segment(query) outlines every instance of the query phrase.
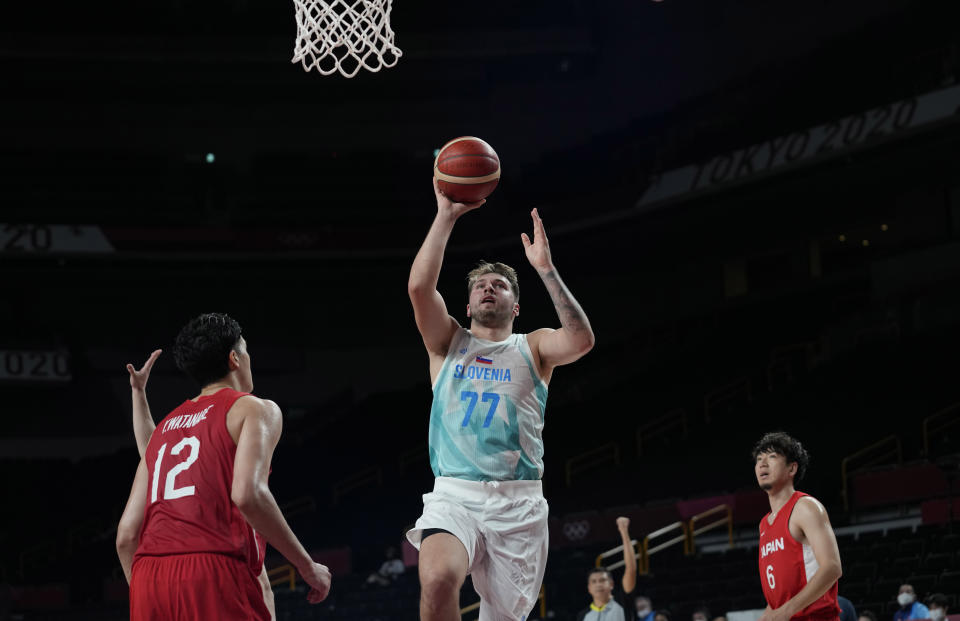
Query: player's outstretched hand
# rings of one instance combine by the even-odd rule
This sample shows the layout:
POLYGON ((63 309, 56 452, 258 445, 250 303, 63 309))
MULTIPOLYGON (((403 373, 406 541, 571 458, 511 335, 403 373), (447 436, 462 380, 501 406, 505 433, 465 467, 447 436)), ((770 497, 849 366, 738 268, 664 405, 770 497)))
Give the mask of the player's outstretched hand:
POLYGON ((126 367, 130 376, 130 384, 132 389, 136 391, 144 391, 147 383, 152 367, 158 357, 162 352, 161 348, 151 352, 151 355, 140 369, 136 370, 133 365, 128 363, 126 367))
POLYGON ((553 269, 552 259, 548 242, 542 220, 539 215, 538 211, 535 207, 531 212, 531 216, 533 221, 533 243, 525 232, 521 234, 521 238, 529 263, 539 272, 545 272, 553 269))
POLYGON ((329 592, 331 584, 331 573, 325 565, 313 562, 309 567, 300 570, 301 575, 311 588, 307 596, 308 602, 314 604, 321 602, 326 598, 329 592))
POLYGON ((455 219, 467 212, 480 207, 486 202, 486 199, 473 203, 460 203, 454 202, 444 195, 438 186, 437 179, 433 177, 433 185, 436 197, 439 213, 449 216, 455 219))

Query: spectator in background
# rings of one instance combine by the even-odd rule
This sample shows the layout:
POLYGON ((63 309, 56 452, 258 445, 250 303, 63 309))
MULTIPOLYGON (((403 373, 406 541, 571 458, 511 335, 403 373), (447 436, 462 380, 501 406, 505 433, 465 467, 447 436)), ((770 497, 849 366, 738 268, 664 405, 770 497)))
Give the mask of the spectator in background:
POLYGON ((636 582, 637 563, 632 541, 628 532, 629 518, 623 517, 617 517, 616 524, 621 537, 623 550, 624 574, 621 581, 623 589, 623 596, 614 597, 614 582, 610 573, 606 568, 598 567, 591 570, 588 575, 588 591, 592 598, 591 604, 577 615, 577 621, 628 621, 627 606, 622 597, 633 592, 636 582))
POLYGON ((916 595, 913 586, 909 584, 903 584, 900 587, 897 599, 900 609, 894 614, 893 621, 908 621, 916 619, 926 619, 930 618, 930 613, 925 605, 917 601, 916 595))
POLYGON ((639 595, 634 598, 635 614, 636 621, 654 621, 655 614, 652 607, 652 600, 648 597, 643 595, 639 595))
POLYGON ((859 614, 858 621, 878 621, 877 615, 873 611, 869 610, 864 610, 859 614))
POLYGON ((671 613, 665 609, 660 609, 662 610, 657 610, 655 614, 654 621, 671 621, 671 613))
POLYGON ((397 557, 397 549, 392 546, 386 547, 385 556, 386 560, 382 564, 378 571, 371 574, 366 581, 367 584, 376 584, 382 586, 388 586, 406 571, 402 560, 397 557))
POLYGON ((929 618, 933 621, 944 621, 948 613, 948 605, 949 603, 946 596, 941 593, 934 593, 927 598, 927 607, 929 611, 929 618))
POLYGON ((727 617, 724 615, 721 615, 714 617, 713 621, 727 621, 727 617))
POLYGON ((577 621, 626 621, 625 611, 622 605, 613 597, 614 583, 611 575, 607 569, 598 567, 591 570, 588 576, 588 591, 592 597, 592 601, 588 608, 581 611, 577 617, 577 621))
POLYGON ((705 606, 701 606, 694 610, 691 617, 691 621, 710 621, 712 617, 711 618, 710 612, 705 606))
POLYGON ((842 596, 837 596, 838 604, 840 608, 840 621, 857 621, 858 617, 854 606, 850 600, 842 596))

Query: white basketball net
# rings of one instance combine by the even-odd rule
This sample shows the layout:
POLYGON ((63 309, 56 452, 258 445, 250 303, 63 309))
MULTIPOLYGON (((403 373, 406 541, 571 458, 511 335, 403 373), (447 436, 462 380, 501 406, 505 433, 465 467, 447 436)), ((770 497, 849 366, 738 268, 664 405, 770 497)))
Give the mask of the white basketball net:
POLYGON ((315 69, 324 76, 338 71, 347 78, 354 77, 362 67, 375 73, 385 67, 394 67, 402 53, 394 44, 394 33, 389 24, 392 0, 334 0, 327 2, 320 0, 294 0, 298 30, 292 63, 301 62, 306 72, 315 69))

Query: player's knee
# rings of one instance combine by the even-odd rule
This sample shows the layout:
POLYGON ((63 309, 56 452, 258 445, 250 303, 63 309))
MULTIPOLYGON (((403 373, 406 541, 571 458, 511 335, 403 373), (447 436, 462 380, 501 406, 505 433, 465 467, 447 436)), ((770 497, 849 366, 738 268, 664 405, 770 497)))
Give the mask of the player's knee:
POLYGON ((447 597, 452 593, 458 593, 464 579, 455 568, 444 565, 434 565, 425 567, 421 566, 420 577, 422 594, 425 598, 434 599, 447 597))

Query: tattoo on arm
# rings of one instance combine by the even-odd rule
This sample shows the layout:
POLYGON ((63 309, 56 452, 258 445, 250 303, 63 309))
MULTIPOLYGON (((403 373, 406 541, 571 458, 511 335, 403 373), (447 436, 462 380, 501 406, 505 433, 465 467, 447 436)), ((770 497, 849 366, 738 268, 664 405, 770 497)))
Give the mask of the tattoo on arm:
POLYGON ((576 333, 590 331, 589 322, 583 310, 562 281, 556 270, 551 270, 541 276, 555 307, 562 326, 569 331, 576 333))

